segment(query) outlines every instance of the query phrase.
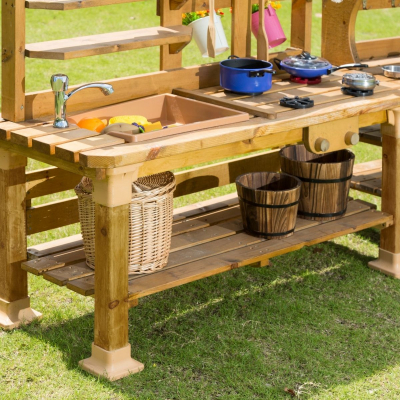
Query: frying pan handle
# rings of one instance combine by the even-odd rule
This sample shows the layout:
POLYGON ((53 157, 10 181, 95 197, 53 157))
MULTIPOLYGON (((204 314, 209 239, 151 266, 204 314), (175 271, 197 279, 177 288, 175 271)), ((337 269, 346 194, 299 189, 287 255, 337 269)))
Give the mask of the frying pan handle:
POLYGON ((273 59, 273 60, 277 66, 280 70, 282 69, 281 64, 281 60, 276 58, 273 59))
POLYGON ((329 74, 336 71, 340 69, 349 68, 366 68, 370 67, 366 64, 355 63, 351 64, 345 64, 338 67, 332 67, 332 68, 328 70, 328 74, 329 74))
POLYGON ((265 73, 275 74, 275 71, 272 69, 266 69, 262 70, 257 70, 249 71, 248 74, 250 78, 258 77, 262 77, 266 74, 265 73))

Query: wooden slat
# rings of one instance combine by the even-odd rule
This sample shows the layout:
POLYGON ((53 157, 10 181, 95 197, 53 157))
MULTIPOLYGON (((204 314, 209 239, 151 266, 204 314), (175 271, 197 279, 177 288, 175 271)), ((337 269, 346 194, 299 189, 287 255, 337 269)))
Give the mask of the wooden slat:
POLYGON ((28 248, 28 260, 31 260, 39 258, 53 255, 57 253, 64 253, 70 250, 75 250, 83 246, 82 234, 78 234, 72 236, 47 242, 32 246, 28 248))
POLYGON ((63 252, 23 262, 20 267, 27 271, 36 275, 40 275, 47 271, 59 268, 67 265, 71 265, 79 262, 85 259, 85 254, 83 248, 76 248, 72 249, 69 249, 63 252))
POLYGON ((45 136, 56 133, 57 134, 64 132, 66 132, 77 129, 77 126, 71 126, 67 128, 61 128, 63 129, 53 127, 51 124, 47 124, 43 126, 30 127, 23 129, 12 130, 10 134, 10 138, 11 142, 25 147, 32 147, 32 143, 33 139, 45 136))
POLYGON ((244 173, 260 171, 267 171, 276 172, 280 170, 279 150, 275 150, 267 153, 248 156, 215 164, 186 171, 179 172, 175 174, 176 184, 177 186, 173 197, 177 197, 229 184, 235 182, 236 177, 244 173))
POLYGON ((39 206, 33 207, 27 209, 27 227, 26 234, 29 235, 79 222, 78 207, 78 203, 77 198, 73 198, 44 204, 39 206))
POLYGON ((79 162, 79 154, 84 151, 87 151, 109 146, 113 146, 125 143, 124 140, 116 137, 104 134, 104 135, 97 136, 75 141, 68 143, 63 144, 55 146, 55 155, 59 158, 63 159, 70 162, 79 162))
POLYGON ((76 140, 84 139, 100 135, 100 133, 98 132, 85 129, 76 129, 71 131, 52 134, 45 136, 33 139, 32 146, 36 151, 47 154, 54 155, 56 146, 66 143, 72 142, 76 140))
POLYGON ((50 167, 40 170, 30 171, 26 173, 26 183, 27 199, 31 199, 67 190, 73 189, 80 181, 82 177, 79 175, 54 167, 50 167))
POLYGON ((94 270, 87 266, 85 261, 82 262, 75 264, 58 268, 54 270, 47 271, 43 273, 43 277, 47 280, 60 286, 64 286, 69 282, 75 279, 79 279, 88 276, 93 275, 94 270))
POLYGON ((11 136, 11 131, 15 131, 19 129, 24 129, 28 127, 30 127, 39 126, 47 123, 42 120, 29 120, 27 121, 21 122, 3 121, 0 124, 0 139, 3 140, 10 140, 11 136))
POLYGON ((80 9, 84 8, 101 6, 119 4, 137 2, 144 0, 80 0, 25 0, 25 8, 34 9, 59 10, 63 10, 61 11, 80 9))
POLYGON ((121 32, 115 32, 81 37, 29 44, 26 45, 25 53, 27 57, 34 58, 62 60, 66 60, 76 58, 103 54, 143 48, 180 43, 189 43, 191 39, 192 31, 189 26, 176 26, 147 28, 121 32))

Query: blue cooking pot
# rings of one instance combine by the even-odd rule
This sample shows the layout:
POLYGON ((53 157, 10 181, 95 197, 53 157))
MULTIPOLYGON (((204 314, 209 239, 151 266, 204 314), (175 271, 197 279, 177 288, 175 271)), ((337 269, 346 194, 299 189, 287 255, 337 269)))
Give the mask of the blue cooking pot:
POLYGON ((312 79, 320 77, 323 75, 330 75, 331 73, 340 69, 349 68, 367 68, 368 64, 363 64, 355 63, 342 65, 338 67, 333 66, 325 59, 310 55, 311 54, 305 51, 298 55, 289 57, 283 60, 275 59, 274 60, 278 67, 284 70, 293 76, 296 76, 305 79, 312 79))
POLYGON ((270 89, 272 85, 272 75, 276 72, 272 69, 273 65, 269 62, 261 60, 242 58, 231 56, 226 60, 220 62, 220 85, 225 89, 237 93, 251 95, 258 95, 270 89))

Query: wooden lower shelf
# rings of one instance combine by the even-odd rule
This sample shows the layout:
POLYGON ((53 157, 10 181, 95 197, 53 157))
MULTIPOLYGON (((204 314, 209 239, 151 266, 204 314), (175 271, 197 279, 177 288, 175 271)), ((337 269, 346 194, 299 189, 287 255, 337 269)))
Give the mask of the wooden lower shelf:
MULTIPOLYGON (((295 235, 281 240, 267 240, 253 237, 243 232, 239 208, 236 195, 229 195, 222 199, 213 200, 199 206, 177 210, 174 217, 172 245, 168 265, 161 270, 153 273, 130 276, 129 283, 129 302, 134 305, 136 299, 190 282, 247 265, 257 263, 263 265, 270 258, 326 241, 339 236, 359 231, 374 226, 390 226, 393 221, 393 216, 375 210, 373 205, 359 200, 349 201, 346 215, 337 221, 323 222, 298 219, 295 235)), ((36 275, 41 275, 46 279, 60 286, 66 286, 70 289, 85 296, 93 296, 95 275, 93 270, 86 266, 81 237, 48 243, 43 247, 29 249, 30 256, 35 258, 22 264, 22 268, 36 275)))
POLYGON ((364 163, 356 164, 353 170, 353 175, 350 186, 353 189, 370 194, 378 196, 382 196, 382 160, 380 159, 364 163))

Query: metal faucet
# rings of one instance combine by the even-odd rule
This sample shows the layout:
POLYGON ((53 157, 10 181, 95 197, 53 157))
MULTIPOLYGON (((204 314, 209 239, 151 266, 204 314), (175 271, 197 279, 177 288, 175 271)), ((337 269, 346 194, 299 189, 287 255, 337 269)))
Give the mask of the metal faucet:
POLYGON ((63 74, 56 74, 52 76, 50 81, 53 92, 55 95, 55 119, 52 125, 57 128, 65 128, 69 126, 69 125, 66 119, 66 103, 69 98, 74 94, 79 91, 88 88, 98 88, 102 91, 104 95, 109 95, 113 93, 113 89, 112 85, 103 83, 92 83, 80 86, 72 91, 68 94, 65 93, 68 88, 69 80, 67 75, 63 74))

